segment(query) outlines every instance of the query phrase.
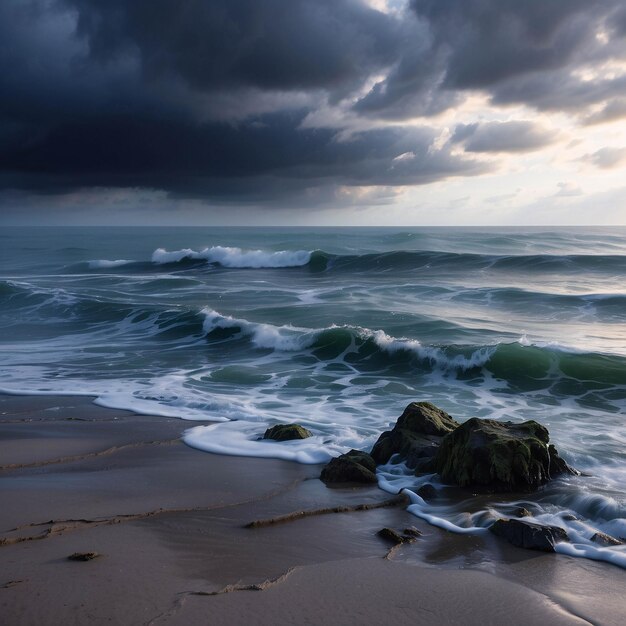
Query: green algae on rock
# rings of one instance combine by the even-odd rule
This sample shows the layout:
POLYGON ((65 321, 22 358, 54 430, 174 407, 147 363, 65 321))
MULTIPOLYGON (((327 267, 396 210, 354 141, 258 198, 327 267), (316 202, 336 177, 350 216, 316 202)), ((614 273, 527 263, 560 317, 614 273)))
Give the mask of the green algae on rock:
POLYGON ((320 478, 326 483, 344 483, 348 482, 371 483, 377 483, 376 473, 376 464, 373 458, 367 453, 356 450, 352 450, 340 456, 332 459, 323 469, 320 478))
POLYGON ((294 424, 284 424, 276 425, 266 430, 263 436, 263 439, 270 439, 281 442, 283 441, 304 439, 312 436, 312 433, 307 429, 298 424, 292 423, 294 424))
POLYGON ((412 402, 405 409, 391 431, 383 432, 373 447, 371 454, 377 464, 386 464, 394 454, 398 454, 400 458, 406 462, 408 467, 422 471, 428 471, 443 436, 449 433, 460 425, 453 418, 430 402, 412 402))
POLYGON ((521 423, 501 422, 487 419, 471 418, 442 439, 435 458, 434 467, 444 481, 464 487, 478 487, 493 491, 533 491, 553 478, 564 473, 577 474, 559 455, 555 447, 549 443, 549 433, 545 427, 532 420, 521 423))

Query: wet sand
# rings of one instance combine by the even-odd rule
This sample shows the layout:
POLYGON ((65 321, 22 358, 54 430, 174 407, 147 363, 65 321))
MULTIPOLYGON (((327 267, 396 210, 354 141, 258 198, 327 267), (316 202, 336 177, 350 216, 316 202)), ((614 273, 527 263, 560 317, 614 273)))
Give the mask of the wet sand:
POLYGON ((0 612, 3 624, 357 624, 622 624, 625 611, 626 572, 610 565, 562 556, 518 550, 491 538, 452 535, 424 523, 397 506, 354 512, 319 515, 259 528, 244 528, 249 522, 302 510, 380 503, 391 497, 375 487, 328 489, 317 479, 321 468, 274 460, 218 456, 191 449, 178 439, 193 423, 102 408, 81 397, 0 396, 0 612), (389 546, 375 534, 384 525, 399 529, 410 525, 418 527, 424 536, 387 557, 389 546), (96 551, 100 556, 88 562, 68 561, 69 554, 96 551))

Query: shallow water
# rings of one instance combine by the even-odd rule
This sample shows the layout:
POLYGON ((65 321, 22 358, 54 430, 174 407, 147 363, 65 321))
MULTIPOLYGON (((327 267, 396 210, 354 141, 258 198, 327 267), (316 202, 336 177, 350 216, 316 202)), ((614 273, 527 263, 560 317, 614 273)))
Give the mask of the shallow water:
MULTIPOLYGON (((306 463, 320 462, 351 447, 368 448, 411 400, 430 400, 462 421, 472 416, 517 420, 534 419, 546 425, 563 458, 592 476, 559 480, 530 498, 536 518, 566 526, 586 555, 624 564, 626 556, 621 548, 597 551, 588 541, 595 529, 626 537, 626 229, 305 229, 15 228, 0 233, 0 386, 3 391, 26 393, 80 393, 98 396, 98 403, 152 414, 218 422, 189 429, 186 443, 212 452, 278 457, 306 463), (297 420, 315 433, 311 440, 279 444, 257 440, 268 425, 297 420), (562 519, 567 512, 579 518, 578 523, 562 519)), ((413 503, 413 513, 477 533, 511 505, 495 501, 468 516, 461 512, 468 506, 447 502, 443 485, 443 504, 413 503)), ((381 470, 381 486, 414 488, 421 482, 398 465, 381 470)))

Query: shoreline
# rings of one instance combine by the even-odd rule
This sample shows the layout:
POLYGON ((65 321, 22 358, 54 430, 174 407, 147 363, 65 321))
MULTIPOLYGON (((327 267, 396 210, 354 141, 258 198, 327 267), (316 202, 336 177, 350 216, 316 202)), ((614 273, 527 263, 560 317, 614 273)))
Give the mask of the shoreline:
POLYGON ((278 460, 217 455, 193 449, 181 441, 182 432, 194 424, 179 419, 142 415, 101 407, 85 396, 0 396, 0 486, 5 504, 0 513, 0 599, 7 624, 91 624, 264 623, 374 623, 383 620, 409 624, 484 623, 621 624, 624 608, 621 591, 626 583, 626 571, 605 564, 553 554, 528 553, 488 538, 453 535, 424 523, 399 506, 315 516, 262 528, 244 529, 246 523, 308 509, 380 503, 391 497, 377 487, 328 489, 317 479, 321 467, 278 460), (424 536, 385 559, 389 546, 375 534, 384 527, 417 526, 424 536), (83 564, 66 560, 69 554, 94 551, 103 555, 83 564))

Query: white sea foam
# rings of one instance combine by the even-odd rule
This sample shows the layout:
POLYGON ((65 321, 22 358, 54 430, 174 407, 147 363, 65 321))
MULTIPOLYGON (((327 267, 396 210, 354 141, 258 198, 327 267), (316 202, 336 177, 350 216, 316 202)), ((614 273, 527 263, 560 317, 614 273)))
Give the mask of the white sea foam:
POLYGON ((226 424, 218 424, 206 426, 197 426, 186 431, 182 439, 189 446, 209 452, 229 455, 279 459, 298 462, 304 464, 315 464, 328 462, 332 457, 347 451, 348 447, 335 444, 328 444, 323 436, 315 435, 306 439, 281 442, 260 439, 266 428, 266 424, 239 421, 226 424))
POLYGON ((311 252, 302 250, 294 251, 282 251, 244 250, 234 247, 216 246, 197 251, 188 248, 174 251, 168 251, 162 248, 155 250, 152 256, 152 261, 159 264, 180 262, 185 259, 203 260, 209 263, 215 263, 227 268, 278 268, 303 266, 309 263, 311 256, 311 252))
MULTIPOLYGON (((435 475, 428 475, 417 478, 407 471, 404 464, 393 465, 389 464, 378 468, 377 476, 379 487, 390 493, 405 493, 409 498, 410 504, 407 511, 432 525, 454 533, 475 535, 484 534, 492 524, 495 518, 508 517, 501 510, 510 510, 516 503, 508 502, 470 515, 459 514, 457 506, 444 504, 432 504, 423 500, 415 491, 425 482, 439 484, 435 475), (458 524, 459 518, 464 523, 458 524)), ((626 568, 626 546, 602 547, 593 542, 592 538, 596 532, 601 531, 613 536, 621 536, 626 526, 626 520, 622 518, 604 522, 601 514, 592 521, 577 518, 566 521, 563 516, 564 510, 549 503, 535 502, 535 513, 529 521, 535 523, 563 528, 568 534, 570 541, 556 544, 555 551, 562 554, 602 561, 626 568)), ((522 506, 528 506, 528 501, 517 503, 522 506)))
POLYGON ((405 485, 409 484, 415 490, 415 477, 406 475, 396 475, 392 477, 389 472, 390 467, 388 466, 381 469, 377 472, 378 485, 383 490, 393 494, 402 493, 406 494, 411 504, 407 507, 407 511, 432 525, 457 534, 482 534, 487 531, 487 528, 480 526, 461 526, 446 518, 443 512, 437 515, 437 508, 426 503, 426 501, 405 485))
POLYGON ((133 261, 131 260, 120 259, 116 260, 108 260, 105 259, 101 260, 92 260, 88 261, 88 265, 90 269, 105 269, 118 267, 126 265, 133 263, 133 261))
POLYGON ((531 341, 526 334, 524 334, 515 342, 523 347, 529 347, 552 350, 558 352, 574 354, 586 354, 588 351, 582 348, 569 345, 555 341, 531 341))
POLYGON ((277 327, 269 324, 262 324, 254 329, 252 341, 258 348, 273 349, 283 351, 296 351, 304 349, 311 346, 314 342, 318 333, 315 331, 311 331, 302 333, 302 330, 288 326, 277 327))
POLYGON ((296 327, 289 325, 277 326, 269 324, 251 322, 247 320, 225 316, 210 308, 205 308, 202 312, 205 317, 203 324, 203 330, 206 335, 218 328, 225 329, 230 328, 239 329, 242 334, 250 337, 253 344, 257 347, 263 349, 271 349, 279 351, 298 351, 311 346, 315 341, 321 330, 316 330, 296 327))
POLYGON ((447 356, 440 348, 429 346, 423 346, 418 340, 405 338, 395 338, 381 330, 369 331, 377 346, 391 354, 400 351, 414 352, 421 359, 427 360, 443 369, 457 369, 466 370, 484 366, 490 359, 497 349, 497 345, 485 347, 476 350, 468 357, 463 355, 447 356))
POLYGON ((618 548, 606 548, 598 547, 586 544, 577 544, 562 542, 555 545, 555 552, 575 557, 580 557, 610 563, 626 569, 626 550, 618 548))

